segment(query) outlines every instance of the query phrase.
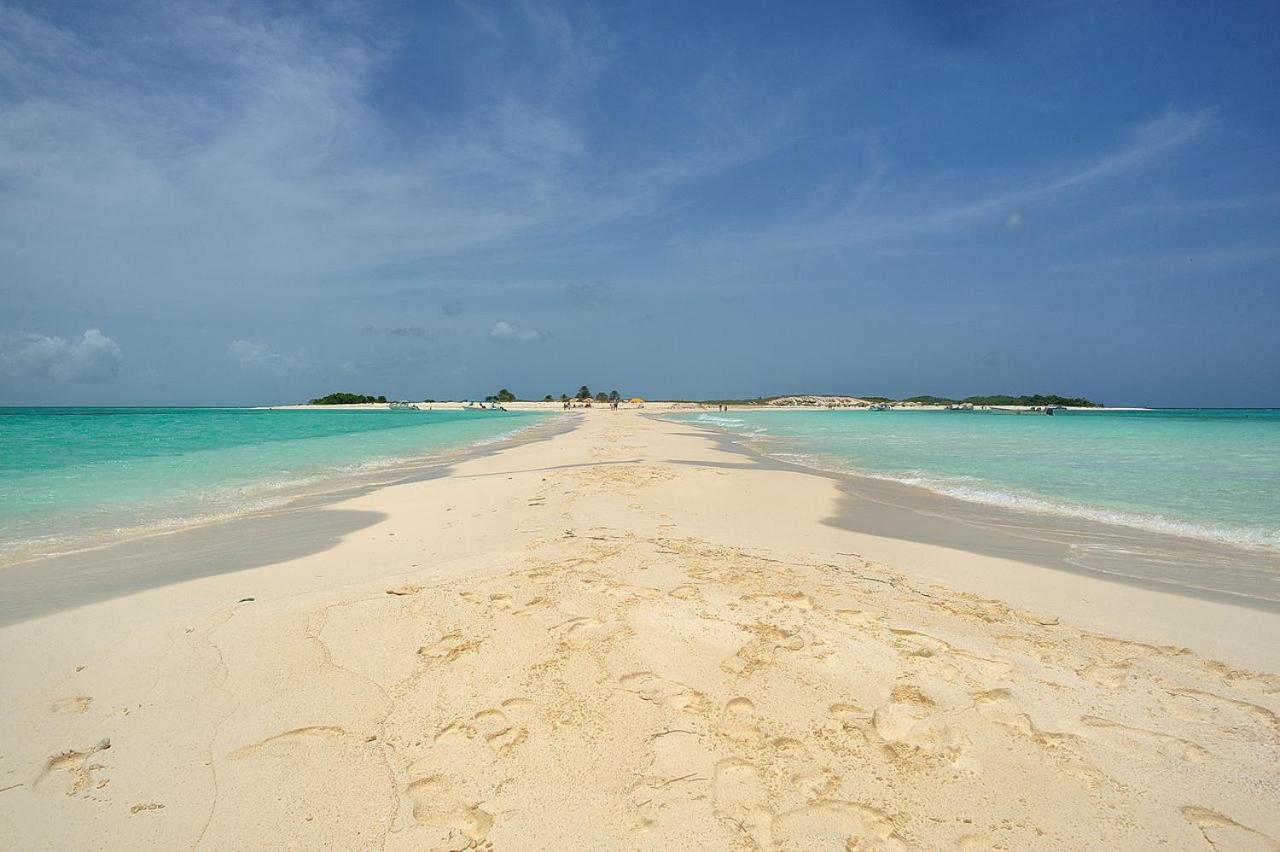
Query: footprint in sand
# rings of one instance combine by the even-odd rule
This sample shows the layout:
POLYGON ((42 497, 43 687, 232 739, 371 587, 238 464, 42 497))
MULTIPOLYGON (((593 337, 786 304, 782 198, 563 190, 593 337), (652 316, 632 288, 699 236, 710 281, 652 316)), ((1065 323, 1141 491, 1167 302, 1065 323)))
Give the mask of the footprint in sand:
POLYGON ((1186 806, 1182 808, 1183 817, 1200 832, 1206 841, 1213 849, 1267 852, 1277 852, 1280 848, 1280 843, 1276 839, 1243 825, 1220 813, 1210 809, 1198 806, 1186 806))
POLYGON ((491 593, 487 594, 467 591, 458 593, 467 602, 487 609, 508 610, 512 607, 510 596, 502 593, 491 593))
POLYGON ((740 648, 734 656, 721 664, 722 669, 730 673, 742 676, 747 676, 773 663, 780 652, 794 652, 803 649, 807 643, 798 628, 794 628, 766 623, 759 623, 746 628, 756 637, 740 648))
POLYGON ((467 637, 459 631, 447 632, 439 639, 432 643, 419 648, 418 655, 428 661, 449 663, 454 661, 464 654, 478 649, 483 639, 467 637))
POLYGON ((872 715, 872 728, 895 757, 934 757, 954 761, 969 749, 969 741, 962 731, 947 724, 940 714, 934 701, 914 686, 902 685, 894 688, 889 701, 876 709, 872 715))
POLYGON ((1098 770, 1077 751, 1078 738, 1071 734, 1046 731, 1037 726, 1009 690, 1001 688, 973 694, 974 707, 982 717, 1002 726, 1037 746, 1042 756, 1056 764, 1060 770, 1083 783, 1088 788, 1094 788, 1106 781, 1106 776, 1098 770))
POLYGON ((772 829, 773 811, 769 804, 766 787, 759 771, 753 763, 739 758, 728 758, 717 762, 715 769, 713 802, 715 815, 731 821, 759 848, 772 848, 772 829))
POLYGON ((412 781, 406 791, 413 804, 413 817, 419 825, 433 830, 436 835, 428 845, 432 848, 448 850, 462 850, 476 847, 484 841, 493 824, 493 816, 479 807, 479 803, 464 798, 449 780, 438 774, 412 781))
POLYGON ((619 630, 617 623, 610 623, 589 617, 575 617, 549 628, 549 632, 558 637, 562 645, 571 648, 581 648, 605 641, 613 637, 619 630))
POLYGON ((618 681, 620 688, 635 695, 641 699, 662 706, 701 713, 705 713, 709 708, 709 703, 705 695, 681 684, 660 677, 648 671, 640 671, 622 675, 618 681))
POLYGON ((1168 710, 1177 717, 1189 721, 1206 722, 1218 728, 1234 731, 1255 741, 1276 742, 1280 731, 1280 720, 1274 712, 1264 707, 1243 701, 1225 698, 1212 693, 1190 688, 1166 688, 1167 697, 1163 702, 1168 710))
MULTIPOLYGON (((925 661, 938 664, 959 674, 974 685, 1007 678, 1013 670, 1013 665, 1007 661, 987 657, 955 647, 943 640, 908 629, 890 628, 889 632, 894 638, 894 643, 899 653, 908 660, 925 661)), ((943 674, 947 681, 953 680, 951 676, 943 674)))
POLYGON ((820 800, 806 806, 778 814, 772 822, 772 836, 776 848, 786 850, 840 849, 849 850, 880 850, 887 852, 907 849, 906 845, 897 837, 893 820, 884 811, 850 802, 835 800, 820 800))
POLYGON ((789 612, 806 613, 815 609, 812 599, 805 593, 795 590, 772 593, 753 594, 744 596, 740 599, 743 604, 760 606, 770 613, 776 615, 789 612))
POLYGON ((699 597, 699 591, 697 586, 690 584, 684 584, 671 589, 667 594, 671 597, 680 600, 686 601, 695 599, 699 597))
POLYGON ((773 755, 776 769, 781 770, 797 791, 801 793, 807 800, 814 801, 828 798, 837 788, 840 779, 828 768, 818 763, 813 757, 809 749, 799 740, 788 737, 779 737, 767 741, 768 751, 773 755))
POLYGON ((254 754, 274 745, 302 743, 309 742, 314 743, 327 741, 339 742, 348 736, 348 732, 341 727, 326 725, 315 725, 296 728, 273 735, 254 743, 240 748, 230 753, 231 759, 240 759, 254 754))
POLYGON ((551 604, 551 600, 544 596, 535 596, 527 600, 512 612, 519 616, 526 616, 548 608, 551 604))
POLYGON ((50 712, 57 714, 81 714, 87 711, 92 702, 92 698, 88 696, 75 696, 62 699, 55 702, 50 706, 50 712))
POLYGON ((1115 689, 1124 685, 1129 676, 1131 661, 1126 659, 1117 662, 1101 661, 1096 661, 1078 670, 1077 674, 1097 686, 1107 689, 1115 689))
POLYGON ((135 815, 139 813, 162 810, 166 807, 163 803, 136 803, 130 807, 130 814, 135 815))
POLYGON ((432 739, 444 761, 459 765, 483 760, 484 752, 475 750, 486 747, 495 755, 501 757, 511 753, 529 738, 529 721, 535 706, 533 702, 523 698, 512 698, 502 702, 499 708, 486 708, 467 718, 455 720, 438 731, 432 739))
MULTIPOLYGON (((650 734, 651 756, 642 774, 627 789, 638 818, 631 831, 635 838, 648 837, 648 848, 664 848, 662 844, 654 845, 670 818, 681 813, 694 817, 704 817, 703 804, 707 797, 706 791, 711 778, 709 772, 714 763, 715 757, 704 738, 691 730, 673 729, 650 734)), ((678 815, 673 822, 680 823, 678 815)))
POLYGON ((1097 733, 1104 743, 1138 759, 1149 759, 1154 755, 1177 758, 1192 763, 1202 763, 1210 756, 1209 752, 1198 744, 1178 737, 1140 728, 1128 726, 1092 715, 1081 717, 1081 722, 1097 733))
POLYGON ((104 738, 91 748, 67 751, 54 756, 49 759, 44 770, 36 780, 34 785, 38 788, 49 785, 57 777, 55 773, 65 773, 64 779, 68 782, 64 790, 67 796, 77 795, 105 785, 106 781, 95 779, 94 773, 106 767, 93 761, 95 755, 111 748, 111 739, 104 738))
POLYGON ((718 733, 733 743, 746 746, 759 746, 762 742, 762 733, 758 723, 755 704, 745 697, 736 697, 727 702, 724 707, 718 733))
POLYGON ((486 709, 472 716, 471 725, 476 731, 495 752, 500 755, 508 754, 528 739, 528 728, 514 724, 504 711, 496 709, 486 709))
POLYGON ((864 610, 847 608, 835 610, 834 615, 847 625, 860 629, 869 627, 885 620, 886 616, 881 613, 875 613, 864 610))
POLYGON ((829 706, 828 711, 829 717, 841 723, 869 720, 870 714, 861 707, 853 703, 839 702, 829 706))

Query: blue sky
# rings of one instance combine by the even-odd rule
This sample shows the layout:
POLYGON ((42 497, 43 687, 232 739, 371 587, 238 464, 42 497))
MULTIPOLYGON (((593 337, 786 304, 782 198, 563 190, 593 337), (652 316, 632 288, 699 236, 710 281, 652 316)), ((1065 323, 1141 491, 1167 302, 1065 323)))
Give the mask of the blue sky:
POLYGON ((297 400, 339 389, 410 398, 479 397, 505 386, 528 398, 589 386, 651 396, 732 397, 799 391, 897 395, 1056 392, 1119 404, 1280 405, 1280 9, 1276 3, 1109 2, 661 3, 95 3, 78 0, 0 6, 0 404, 235 404, 297 400))

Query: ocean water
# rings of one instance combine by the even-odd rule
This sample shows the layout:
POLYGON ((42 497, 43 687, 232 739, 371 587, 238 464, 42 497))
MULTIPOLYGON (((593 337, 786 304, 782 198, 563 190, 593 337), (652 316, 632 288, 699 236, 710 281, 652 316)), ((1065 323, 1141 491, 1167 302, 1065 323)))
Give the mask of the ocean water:
POLYGON ((894 480, 976 503, 999 506, 1022 512, 1079 518, 1228 545, 1280 556, 1280 410, 1199 410, 1071 411, 1053 416, 1016 416, 982 412, 910 411, 770 411, 683 415, 686 419, 734 434, 765 454, 818 467, 894 480))
POLYGON ((546 414, 485 411, 279 410, 188 408, 0 408, 0 565, 39 555, 96 545, 140 533, 170 529, 284 505, 296 495, 364 475, 394 471, 408 463, 418 463, 496 440, 545 421, 546 414))

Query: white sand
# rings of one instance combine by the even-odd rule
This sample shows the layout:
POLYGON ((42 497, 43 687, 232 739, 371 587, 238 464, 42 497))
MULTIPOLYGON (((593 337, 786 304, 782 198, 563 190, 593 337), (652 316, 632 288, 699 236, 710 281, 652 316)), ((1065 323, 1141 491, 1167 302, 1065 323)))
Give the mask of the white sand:
POLYGON ((349 534, 335 547, 292 561, 170 585, 0 628, 0 848, 648 849, 1146 849, 1276 849, 1280 830, 1280 617, 970 554, 861 535, 821 523, 837 506, 835 483, 820 476, 761 468, 681 426, 598 407, 572 432, 463 463, 447 478, 384 488, 332 508, 379 512, 385 519, 349 534))

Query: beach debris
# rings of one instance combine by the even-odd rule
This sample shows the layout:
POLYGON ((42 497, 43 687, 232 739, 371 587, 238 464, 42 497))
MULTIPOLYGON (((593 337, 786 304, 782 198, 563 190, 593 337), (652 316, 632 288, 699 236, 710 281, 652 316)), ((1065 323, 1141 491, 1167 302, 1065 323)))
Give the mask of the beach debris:
POLYGON ((386 594, 397 596, 403 596, 416 594, 422 590, 422 586, 412 585, 407 585, 398 588, 385 590, 386 594))
POLYGON ((256 600, 254 597, 246 597, 239 600, 238 603, 253 602, 256 600))
POLYGON ((138 803, 131 806, 130 811, 131 814, 136 814, 141 812, 158 810, 165 808, 165 805, 160 803, 138 803))

